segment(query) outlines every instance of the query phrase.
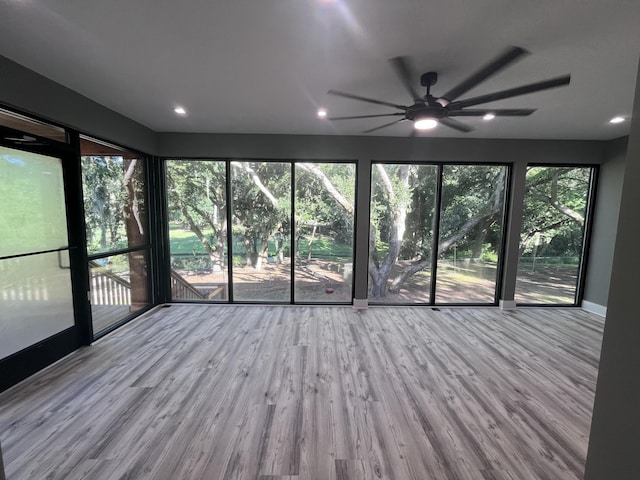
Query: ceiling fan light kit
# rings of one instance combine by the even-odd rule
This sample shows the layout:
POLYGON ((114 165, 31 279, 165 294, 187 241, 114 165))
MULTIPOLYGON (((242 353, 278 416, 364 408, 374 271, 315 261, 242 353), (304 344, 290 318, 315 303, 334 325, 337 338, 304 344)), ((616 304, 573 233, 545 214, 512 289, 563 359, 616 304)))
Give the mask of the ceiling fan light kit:
POLYGON ((414 122, 414 128, 418 130, 426 130, 434 128, 438 125, 438 121, 434 118, 430 118, 426 117, 428 118, 422 118, 414 122))
POLYGON ((332 95, 394 108, 400 112, 367 115, 331 117, 327 120, 341 120, 380 117, 402 117, 394 121, 362 132, 370 133, 396 124, 406 120, 414 122, 414 129, 421 130, 430 129, 440 124, 465 133, 472 131, 472 127, 451 117, 482 117, 485 121, 500 116, 529 116, 537 109, 469 109, 469 107, 567 85, 570 83, 570 75, 565 75, 551 79, 493 93, 465 99, 457 100, 464 94, 528 53, 524 48, 514 46, 508 49, 463 81, 439 97, 433 96, 430 89, 438 82, 438 72, 426 72, 420 78, 420 84, 426 88, 426 95, 420 95, 413 85, 413 70, 407 57, 396 57, 389 60, 391 64, 413 101, 412 105, 402 105, 335 90, 327 92, 332 95))

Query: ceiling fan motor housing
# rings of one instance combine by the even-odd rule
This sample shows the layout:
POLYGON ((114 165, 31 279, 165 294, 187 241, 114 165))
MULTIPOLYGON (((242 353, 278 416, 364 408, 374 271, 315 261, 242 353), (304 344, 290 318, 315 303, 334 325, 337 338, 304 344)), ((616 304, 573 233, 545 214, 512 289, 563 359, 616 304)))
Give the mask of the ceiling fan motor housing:
POLYGON ((428 87, 432 86, 436 84, 438 79, 438 75, 437 72, 427 72, 422 75, 420 81, 422 86, 427 87, 428 87))
POLYGON ((447 112, 446 109, 438 105, 434 106, 431 106, 424 103, 416 103, 409 107, 406 112, 406 119, 414 121, 427 118, 431 118, 438 119, 447 116, 447 112))

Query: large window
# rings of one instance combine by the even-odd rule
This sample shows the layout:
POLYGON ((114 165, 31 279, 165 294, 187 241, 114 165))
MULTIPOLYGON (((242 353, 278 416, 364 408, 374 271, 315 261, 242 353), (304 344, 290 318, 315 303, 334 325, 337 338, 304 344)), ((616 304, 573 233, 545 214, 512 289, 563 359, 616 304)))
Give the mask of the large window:
POLYGON ((295 167, 295 231, 294 240, 295 262, 295 300, 301 302, 325 303, 352 302, 354 220, 355 208, 355 165, 339 163, 297 163, 295 167))
POLYGON ((149 232, 147 216, 146 159, 133 152, 81 136, 82 175, 87 244, 89 260, 91 304, 94 333, 98 333, 114 325, 150 304, 148 273, 149 255, 149 232))
POLYGON ((387 164, 375 163, 372 168, 369 252, 369 300, 373 303, 430 303, 432 289, 431 282, 434 217, 439 171, 436 165, 387 164))
POLYGON ((291 191, 291 164, 279 162, 263 162, 231 161, 232 215, 233 251, 232 275, 234 300, 243 301, 278 302, 291 302, 291 296, 291 191))
POLYGON ((226 163, 222 161, 188 160, 168 160, 166 166, 167 192, 169 227, 171 292, 173 300, 206 300, 219 301, 228 299, 227 236, 227 218, 226 163))
POLYGON ((526 304, 576 304, 584 246, 588 207, 594 171, 591 167, 532 166, 527 169, 522 232, 520 242, 520 255, 516 287, 516 302, 526 304))
POLYGON ((347 303, 352 299, 355 172, 354 164, 262 161, 166 160, 172 296, 173 300, 205 301, 347 303))
POLYGON ((503 166, 471 165, 444 165, 443 170, 439 232, 436 296, 436 303, 492 303, 496 301, 496 287, 498 276, 498 258, 502 243, 502 232, 507 169, 503 166))
POLYGON ((498 277, 498 257, 501 250, 505 189, 508 170, 506 166, 477 165, 441 165, 392 164, 374 163, 372 174, 370 247, 369 268, 369 300, 373 303, 495 303, 498 277))

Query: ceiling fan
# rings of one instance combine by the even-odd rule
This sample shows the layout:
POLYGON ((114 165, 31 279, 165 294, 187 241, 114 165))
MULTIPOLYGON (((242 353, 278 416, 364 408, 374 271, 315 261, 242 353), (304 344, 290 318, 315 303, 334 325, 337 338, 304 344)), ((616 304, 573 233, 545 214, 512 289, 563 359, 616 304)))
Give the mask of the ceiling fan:
POLYGON ((355 116, 326 117, 329 120, 342 120, 381 117, 402 117, 394 121, 362 132, 368 133, 382 129, 403 121, 412 121, 416 130, 429 129, 441 124, 465 133, 474 129, 470 126, 451 117, 484 117, 488 119, 497 116, 529 116, 537 109, 468 109, 468 107, 566 85, 570 83, 571 75, 565 75, 551 79, 497 92, 461 100, 456 100, 462 95, 529 52, 523 48, 514 46, 509 48, 465 80, 439 97, 431 95, 431 87, 437 83, 438 76, 437 72, 427 72, 420 77, 421 86, 426 87, 426 95, 422 96, 415 90, 413 82, 413 70, 407 57, 397 57, 390 59, 390 63, 414 101, 408 106, 391 103, 331 89, 327 94, 395 108, 401 112, 355 116))

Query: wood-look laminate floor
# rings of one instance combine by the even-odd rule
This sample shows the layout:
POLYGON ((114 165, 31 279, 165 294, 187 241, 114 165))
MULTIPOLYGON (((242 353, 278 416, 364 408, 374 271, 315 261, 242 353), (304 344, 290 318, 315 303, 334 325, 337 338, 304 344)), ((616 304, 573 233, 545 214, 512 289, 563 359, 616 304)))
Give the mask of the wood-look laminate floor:
POLYGON ((590 423, 603 320, 578 309, 521 309, 513 312, 488 309, 372 308, 360 315, 348 307, 286 306, 282 307, 173 305, 150 313, 0 395, 0 433, 8 479, 110 479, 248 479, 269 480, 428 479, 513 480, 582 478, 590 423))

